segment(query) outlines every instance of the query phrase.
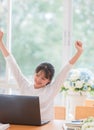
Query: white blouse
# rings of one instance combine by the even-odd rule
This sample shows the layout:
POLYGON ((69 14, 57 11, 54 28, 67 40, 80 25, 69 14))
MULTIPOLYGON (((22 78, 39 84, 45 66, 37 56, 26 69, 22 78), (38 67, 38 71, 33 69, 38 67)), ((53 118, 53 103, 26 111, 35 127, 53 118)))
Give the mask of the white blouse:
POLYGON ((61 86, 62 86, 65 79, 69 71, 72 67, 73 66, 69 63, 68 62, 65 66, 57 76, 53 82, 42 88, 36 89, 34 88, 33 83, 29 83, 31 82, 27 80, 27 79, 22 73, 20 69, 12 55, 10 55, 5 58, 13 74, 18 85, 20 89, 20 93, 23 95, 39 96, 40 102, 40 103, 41 119, 44 120, 48 120, 46 121, 54 119, 54 110, 53 108, 55 95, 56 96, 60 90, 61 86))

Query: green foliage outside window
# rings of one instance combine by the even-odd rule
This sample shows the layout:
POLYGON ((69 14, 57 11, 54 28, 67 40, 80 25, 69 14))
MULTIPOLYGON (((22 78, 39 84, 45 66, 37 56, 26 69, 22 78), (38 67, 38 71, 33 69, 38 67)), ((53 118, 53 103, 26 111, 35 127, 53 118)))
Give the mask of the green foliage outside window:
POLYGON ((75 41, 77 39, 82 41, 83 43, 84 48, 84 52, 79 61, 77 62, 76 67, 88 68, 89 69, 94 73, 94 62, 93 58, 94 54, 94 35, 93 37, 94 31, 94 23, 93 25, 94 21, 94 1, 92 0, 86 0, 88 1, 82 0, 84 1, 80 0, 73 0, 73 40, 75 41))
MULTIPOLYGON (((12 0, 12 41, 11 45, 12 49, 11 49, 13 54, 15 57, 22 71, 25 75, 32 75, 36 66, 40 63, 46 61, 50 62, 54 65, 56 69, 56 73, 59 71, 62 64, 62 52, 64 48, 62 48, 63 38, 63 0, 12 0)), ((79 61, 77 62, 76 67, 82 67, 87 68, 93 71, 94 73, 94 66, 93 57, 94 53, 93 44, 94 38, 93 34, 94 26, 94 1, 92 0, 86 0, 88 1, 82 0, 73 0, 73 26, 72 24, 73 29, 73 33, 72 38, 74 43, 75 40, 80 40, 83 42, 85 50, 79 61)), ((7 13, 8 11, 7 0, 0 0, 0 27, 4 28, 4 29, 7 34, 7 13)), ((5 71, 5 62, 0 52, 0 75, 4 75, 5 71)), ((6 43, 6 38, 5 40, 6 43)), ((6 37, 6 33, 5 36, 6 37)))
POLYGON ((27 75, 31 75, 34 71, 35 67, 40 63, 46 61, 46 62, 50 62, 54 65, 57 71, 60 67, 61 61, 61 55, 62 45, 63 39, 62 41, 63 21, 63 1, 61 0, 49 0, 51 1, 44 0, 38 1, 40 0, 28 0, 30 1, 24 0, 13 0, 12 13, 12 29, 13 27, 12 35, 13 33, 12 40, 12 53, 15 55, 16 59, 20 66, 24 74, 25 73, 27 75))

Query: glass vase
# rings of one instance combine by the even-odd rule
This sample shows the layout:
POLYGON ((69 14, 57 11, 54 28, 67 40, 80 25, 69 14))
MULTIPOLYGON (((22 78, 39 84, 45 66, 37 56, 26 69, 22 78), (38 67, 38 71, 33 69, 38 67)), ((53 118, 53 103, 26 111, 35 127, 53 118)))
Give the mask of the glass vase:
POLYGON ((80 92, 82 93, 78 92, 68 92, 66 100, 66 120, 74 120, 75 118, 75 107, 78 106, 84 106, 85 105, 86 97, 86 92, 80 92))

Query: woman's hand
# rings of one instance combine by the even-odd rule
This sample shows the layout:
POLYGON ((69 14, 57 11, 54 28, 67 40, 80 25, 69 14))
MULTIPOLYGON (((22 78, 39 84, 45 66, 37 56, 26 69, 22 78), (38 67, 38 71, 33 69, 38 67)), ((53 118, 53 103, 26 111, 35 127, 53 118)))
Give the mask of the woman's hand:
POLYGON ((78 52, 81 52, 79 53, 83 52, 82 42, 80 41, 76 41, 75 46, 78 52))
POLYGON ((0 49, 2 53, 4 56, 5 57, 7 57, 9 54, 9 52, 5 46, 2 39, 3 39, 3 33, 0 29, 0 49))
POLYGON ((3 33, 0 29, 0 41, 2 41, 3 35, 3 33))
POLYGON ((69 62, 71 63, 69 64, 74 64, 79 58, 83 51, 82 42, 80 41, 76 41, 75 46, 77 50, 76 54, 71 58, 69 62))
POLYGON ((0 49, 2 46, 3 42, 2 41, 3 37, 3 33, 0 29, 0 49))

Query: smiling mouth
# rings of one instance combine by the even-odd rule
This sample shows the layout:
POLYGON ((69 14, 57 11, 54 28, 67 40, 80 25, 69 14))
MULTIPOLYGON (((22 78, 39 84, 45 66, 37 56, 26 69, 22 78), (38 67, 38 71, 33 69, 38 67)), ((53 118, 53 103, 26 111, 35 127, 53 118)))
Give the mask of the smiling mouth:
POLYGON ((36 81, 35 86, 43 85, 41 83, 37 83, 36 81))

